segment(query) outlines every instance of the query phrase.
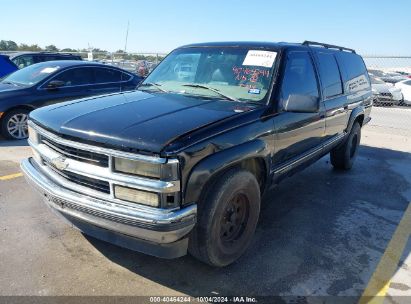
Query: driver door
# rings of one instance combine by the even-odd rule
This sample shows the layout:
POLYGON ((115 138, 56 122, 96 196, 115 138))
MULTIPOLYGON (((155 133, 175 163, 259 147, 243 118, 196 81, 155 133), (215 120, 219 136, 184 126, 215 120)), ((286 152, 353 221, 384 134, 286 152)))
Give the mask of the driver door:
POLYGON ((325 129, 325 112, 324 107, 321 101, 318 78, 310 52, 304 51, 291 51, 286 55, 286 59, 279 95, 277 99, 279 103, 279 114, 274 118, 276 140, 275 141, 275 152, 273 157, 274 171, 275 175, 281 175, 293 169, 301 164, 310 157, 310 153, 320 149, 324 139, 325 129), (297 95, 309 96, 318 100, 318 111, 313 113, 293 112, 285 111, 284 106, 291 96, 299 96, 297 95))

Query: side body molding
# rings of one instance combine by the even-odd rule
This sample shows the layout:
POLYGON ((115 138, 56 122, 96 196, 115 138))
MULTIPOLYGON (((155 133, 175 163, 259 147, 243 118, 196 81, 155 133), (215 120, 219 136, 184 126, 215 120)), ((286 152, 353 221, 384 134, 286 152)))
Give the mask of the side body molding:
POLYGON ((263 160, 265 165, 266 179, 269 175, 270 169, 270 152, 265 142, 259 139, 256 139, 215 153, 199 162, 192 170, 188 179, 185 192, 185 197, 184 201, 186 205, 198 201, 206 183, 211 179, 213 175, 217 174, 230 167, 245 160, 257 158, 263 160))

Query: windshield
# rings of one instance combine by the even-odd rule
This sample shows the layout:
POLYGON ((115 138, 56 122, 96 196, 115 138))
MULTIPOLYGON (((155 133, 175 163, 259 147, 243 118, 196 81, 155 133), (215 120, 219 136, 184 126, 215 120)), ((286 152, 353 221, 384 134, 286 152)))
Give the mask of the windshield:
POLYGON ((16 71, 13 73, 2 79, 2 82, 8 82, 16 84, 25 85, 29 86, 34 85, 38 83, 47 77, 51 74, 60 69, 60 66, 54 66, 42 64, 35 64, 37 65, 32 65, 16 71))
POLYGON ((178 49, 165 58, 159 65, 145 80, 139 87, 139 90, 158 91, 213 98, 225 99, 233 101, 252 102, 264 102, 270 85, 277 52, 272 51, 254 50, 249 48, 229 47, 199 47, 178 49))

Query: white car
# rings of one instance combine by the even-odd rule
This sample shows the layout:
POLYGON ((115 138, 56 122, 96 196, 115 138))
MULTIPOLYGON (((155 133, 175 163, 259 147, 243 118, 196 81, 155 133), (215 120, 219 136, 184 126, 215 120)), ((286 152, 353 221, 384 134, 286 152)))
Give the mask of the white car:
POLYGON ((372 92, 374 96, 374 102, 377 104, 396 105, 400 104, 403 100, 403 95, 400 88, 398 88, 391 84, 385 82, 379 78, 370 75, 371 84, 372 88, 372 92))
POLYGON ((409 80, 404 80, 395 84, 396 87, 400 89, 401 89, 404 99, 404 103, 408 105, 411 105, 411 79, 407 79, 409 80))

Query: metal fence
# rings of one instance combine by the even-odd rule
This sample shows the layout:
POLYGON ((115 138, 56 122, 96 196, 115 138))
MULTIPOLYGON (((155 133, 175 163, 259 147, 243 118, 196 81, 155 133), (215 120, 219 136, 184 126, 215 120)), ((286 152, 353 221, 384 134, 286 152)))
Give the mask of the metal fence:
POLYGON ((411 138, 411 56, 369 56, 365 55, 363 57, 370 75, 371 82, 374 100, 374 107, 372 111, 372 119, 370 123, 379 132, 385 132, 390 129, 397 135, 404 137, 404 144, 408 143, 409 138, 411 138))
POLYGON ((411 56, 366 56, 363 57, 370 75, 376 106, 383 106, 387 107, 394 106, 411 106, 411 56))

